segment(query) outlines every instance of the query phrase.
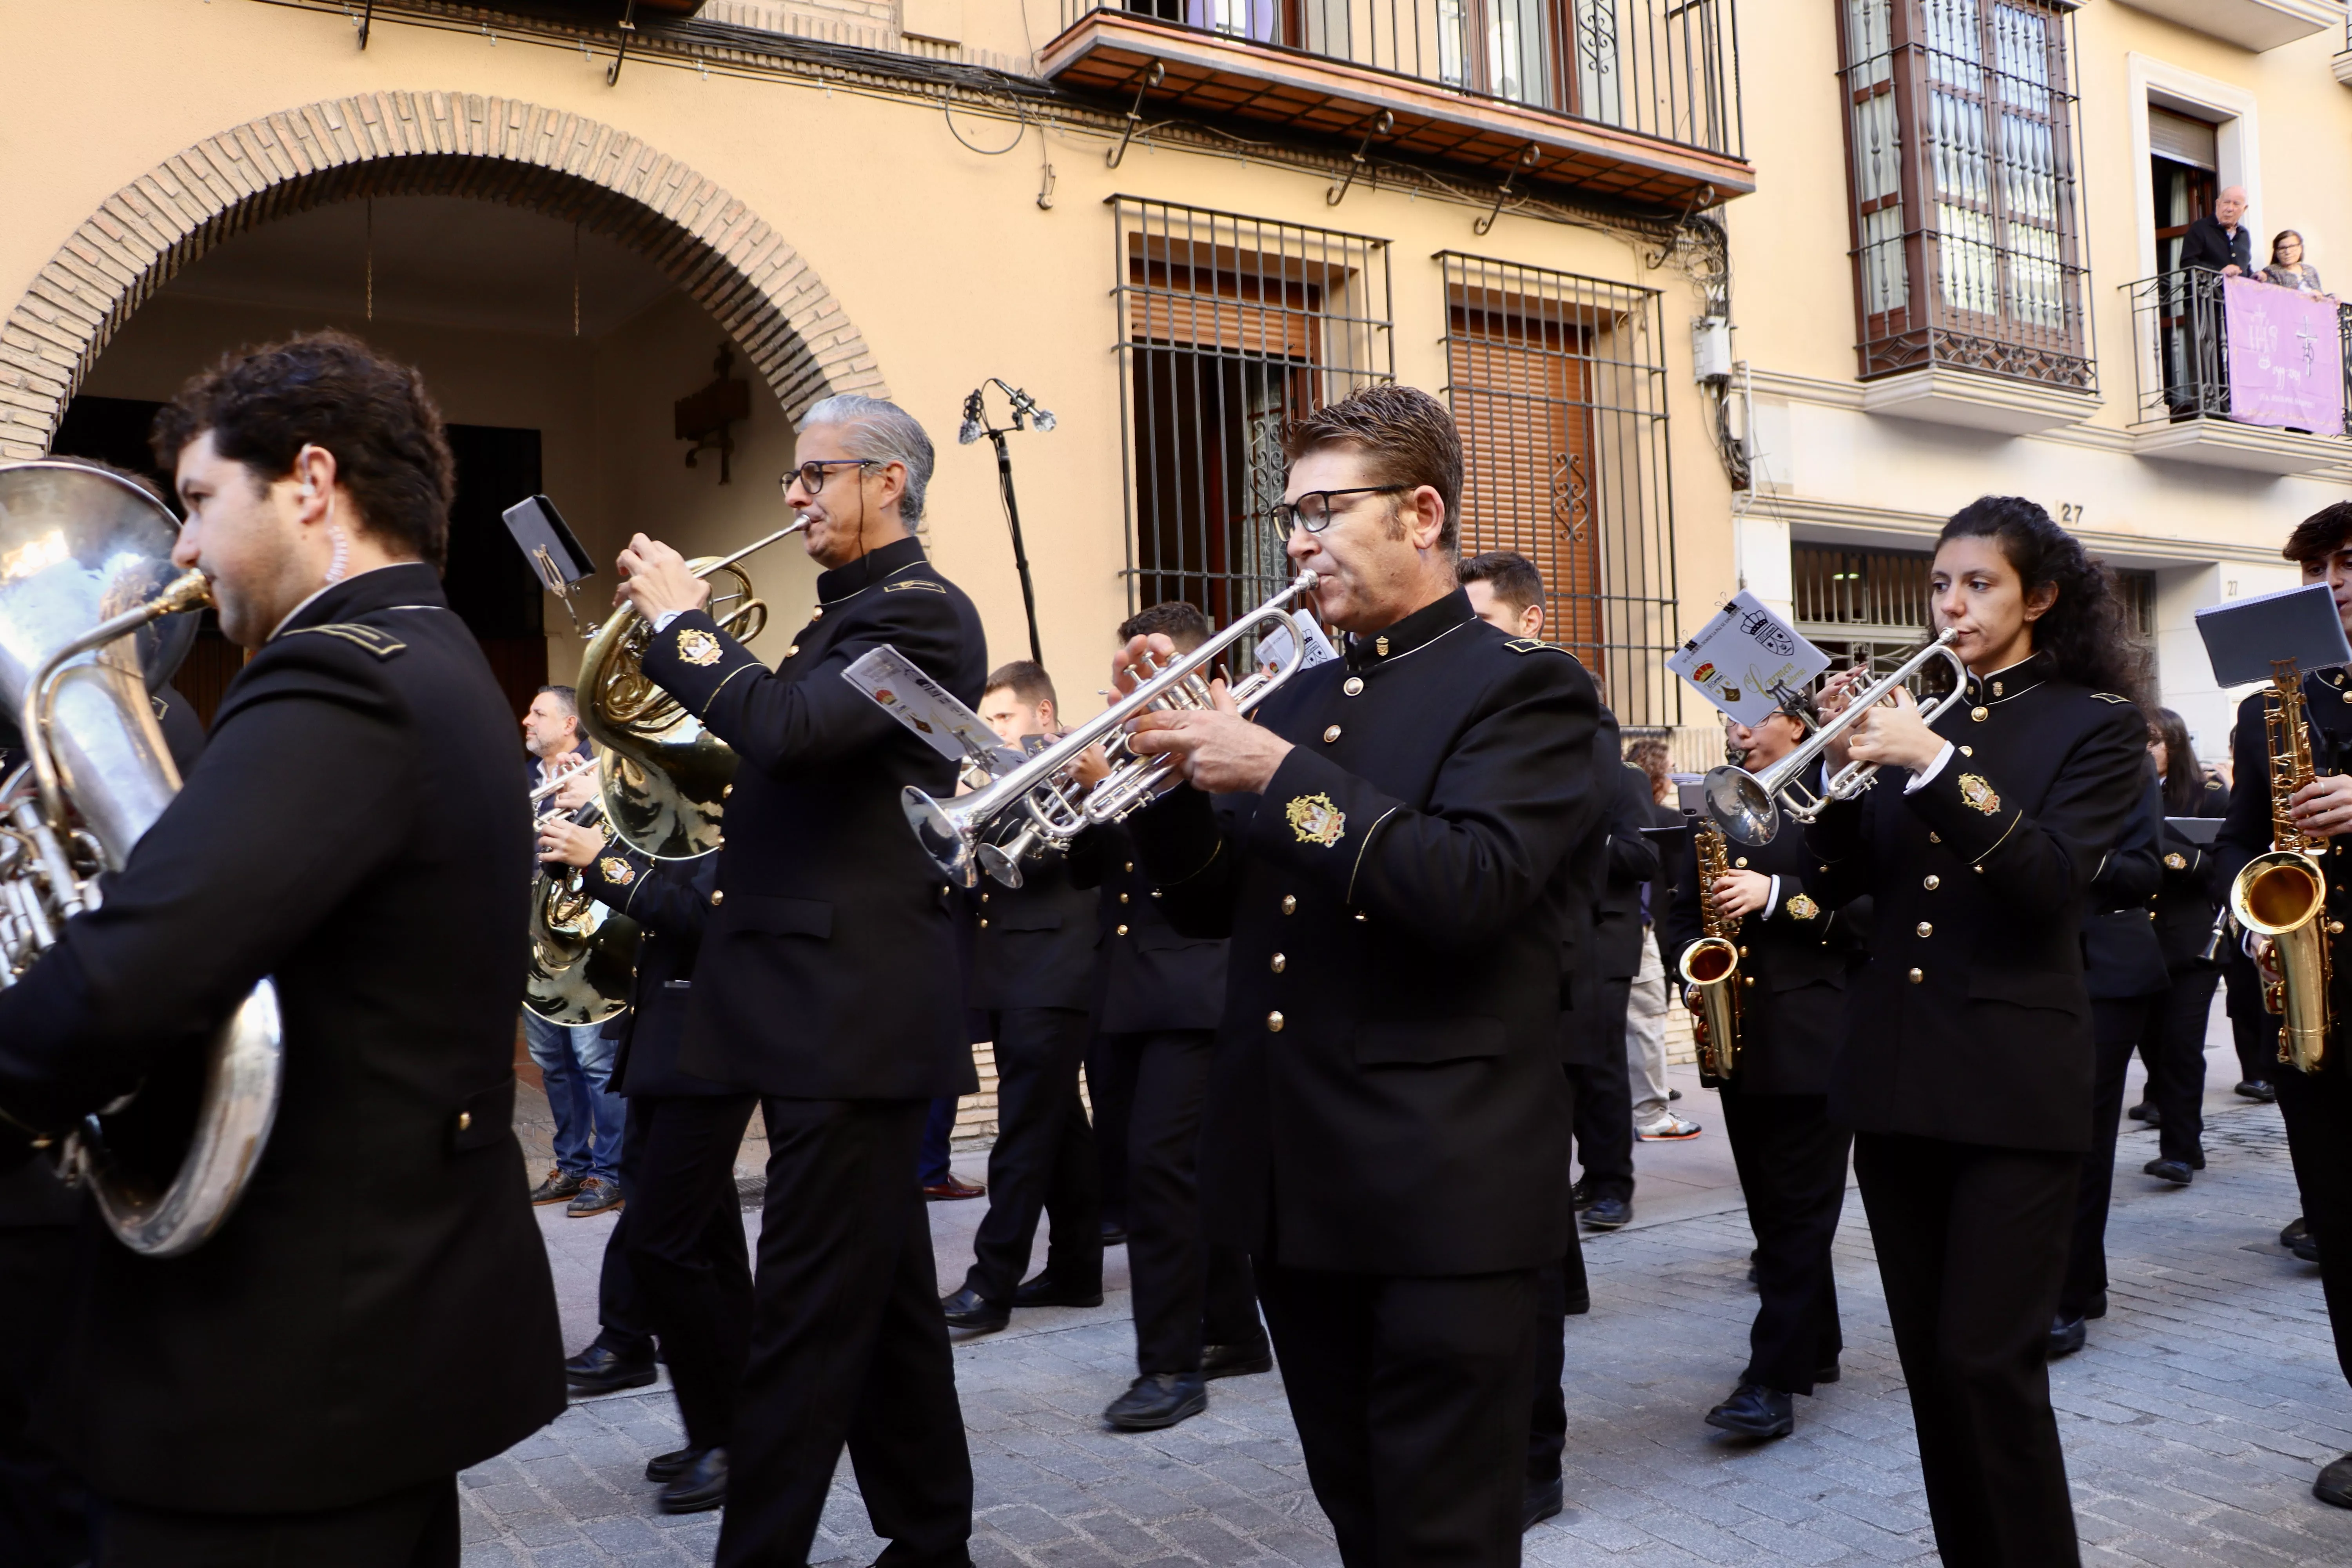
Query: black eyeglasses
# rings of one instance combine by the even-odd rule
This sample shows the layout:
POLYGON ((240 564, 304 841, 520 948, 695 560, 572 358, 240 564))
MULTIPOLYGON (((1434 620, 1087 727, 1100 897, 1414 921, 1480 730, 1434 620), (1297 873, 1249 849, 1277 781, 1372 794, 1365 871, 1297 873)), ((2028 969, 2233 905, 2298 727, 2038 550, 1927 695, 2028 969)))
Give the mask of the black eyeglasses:
POLYGON ((856 458, 809 460, 786 472, 779 482, 787 492, 796 479, 806 493, 814 497, 823 489, 826 477, 825 470, 831 467, 864 467, 876 465, 879 460, 856 458))
POLYGON ((1286 534, 1295 528, 1302 528, 1310 533, 1321 531, 1329 523, 1332 514, 1331 498, 1364 494, 1389 494, 1411 490, 1416 487, 1404 484, 1381 485, 1307 492, 1295 501, 1277 502, 1269 509, 1269 518, 1276 528, 1286 534))

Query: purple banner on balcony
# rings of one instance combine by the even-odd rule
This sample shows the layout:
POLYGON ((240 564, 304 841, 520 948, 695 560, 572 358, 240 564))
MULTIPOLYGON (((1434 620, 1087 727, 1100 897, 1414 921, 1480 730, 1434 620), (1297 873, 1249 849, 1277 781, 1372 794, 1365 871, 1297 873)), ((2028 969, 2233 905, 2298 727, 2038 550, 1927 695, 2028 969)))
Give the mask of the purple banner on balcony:
POLYGON ((2344 371, 2338 306, 2285 288, 2235 277, 2223 279, 2231 417, 2241 422, 2336 436, 2344 434, 2344 371))

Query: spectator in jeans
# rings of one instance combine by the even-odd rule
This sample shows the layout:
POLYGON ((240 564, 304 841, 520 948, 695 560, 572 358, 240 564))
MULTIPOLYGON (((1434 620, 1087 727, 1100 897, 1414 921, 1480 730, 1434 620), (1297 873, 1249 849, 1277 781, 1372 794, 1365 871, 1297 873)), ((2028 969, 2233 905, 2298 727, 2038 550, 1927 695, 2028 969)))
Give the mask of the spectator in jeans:
POLYGON ((2317 269, 2305 259, 2305 245, 2299 231, 2282 230, 2274 238, 2270 263, 2263 269, 2262 276, 2265 281, 2301 292, 2325 296, 2325 290, 2317 269))
MULTIPOLYGON (((564 1026, 524 1012, 524 1042, 539 1070, 554 1121, 553 1168, 530 1196, 535 1205, 566 1202, 569 1217, 588 1217, 621 1207, 618 1173, 625 1104, 609 1084, 617 1040, 604 1038, 601 1025, 564 1026)), ((576 695, 570 686, 541 687, 520 722, 531 759, 527 782, 533 791, 591 764, 593 757, 579 731, 576 695)), ((539 816, 575 811, 593 796, 593 773, 582 773, 539 804, 539 816)))
POLYGON ((2251 233, 2241 223, 2248 205, 2246 191, 2233 184, 2218 194, 2214 214, 2197 218, 2187 227, 2179 265, 2184 269, 2201 269, 2220 272, 2224 276, 2246 276, 2253 273, 2251 233))
MULTIPOLYGON (((1664 923, 1664 901, 1671 897, 1671 883, 1663 872, 1642 890, 1643 928, 1639 965, 1628 998, 1625 1034, 1634 1135, 1643 1142, 1685 1141, 1700 1135, 1701 1125, 1675 1116, 1670 1104, 1664 1037, 1669 992, 1656 934, 1664 923)), ((1649 793, 1654 826, 1680 826, 1685 820, 1674 798, 1667 746, 1658 739, 1642 739, 1628 744, 1624 759, 1643 773, 1649 793)))

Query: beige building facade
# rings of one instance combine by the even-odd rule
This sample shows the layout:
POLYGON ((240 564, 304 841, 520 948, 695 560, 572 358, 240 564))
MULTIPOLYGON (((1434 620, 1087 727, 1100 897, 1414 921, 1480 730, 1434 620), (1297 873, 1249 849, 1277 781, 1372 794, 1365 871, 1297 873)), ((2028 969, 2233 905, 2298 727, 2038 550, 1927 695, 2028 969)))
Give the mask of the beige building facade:
MULTIPOLYGON (((2204 759, 2225 756, 2233 693, 2218 690, 2191 621, 2197 608, 2294 584, 2276 551, 2294 521, 2347 496, 2352 450, 2341 435, 2237 421, 2217 289, 2176 270, 2180 228, 2229 186, 2243 186, 2258 268, 2278 230, 2296 229, 2329 288, 2352 288, 2352 71, 2343 4, 2318 0, 1803 0, 1749 16, 1742 52, 1748 82, 1748 134, 1766 176, 1758 194, 1729 205, 1737 356, 1754 487, 1733 500, 1738 575, 1816 637, 1884 652, 1917 636, 1926 552, 1942 518, 1982 492, 2021 493, 2041 501, 2125 575, 2158 657, 2166 701, 2185 715, 2204 759)), ((2341 351, 2341 311, 2334 340, 2307 345, 2324 370, 2341 351)))
MULTIPOLYGON (((1056 416, 1007 436, 1043 652, 1075 710, 1090 709, 1117 622, 1146 603, 1183 596, 1223 620, 1263 600, 1285 575, 1265 508, 1280 494, 1279 422, 1366 382, 1393 378, 1449 397, 1470 441, 1467 546, 1523 548, 1548 571, 1556 633, 1601 671, 1627 728, 1674 733, 1703 761, 1712 728, 1658 668, 1680 631, 1736 583, 1722 332, 1723 210, 1758 198, 1741 114, 1736 0, 726 0, 461 5, 257 0, 6 0, 12 46, 1 58, 0 455, 79 452, 135 464, 151 406, 221 352, 299 329, 342 326, 420 365, 445 405, 461 460, 451 589, 515 694, 575 668, 581 639, 507 542, 497 512, 533 490, 551 495, 603 566, 581 617, 610 595, 610 558, 635 531, 714 553, 780 527, 793 418, 829 392, 887 394, 925 421, 940 448, 927 538, 983 610, 992 661, 1026 655, 1030 635, 991 444, 956 441, 972 390, 998 379, 1056 416)), ((809 600, 812 569, 790 545, 752 560, 752 578, 787 629, 809 600)), ((201 703, 231 666, 211 644, 185 677, 201 703)), ((1006 395, 988 389, 983 421, 1007 424, 1006 395)))

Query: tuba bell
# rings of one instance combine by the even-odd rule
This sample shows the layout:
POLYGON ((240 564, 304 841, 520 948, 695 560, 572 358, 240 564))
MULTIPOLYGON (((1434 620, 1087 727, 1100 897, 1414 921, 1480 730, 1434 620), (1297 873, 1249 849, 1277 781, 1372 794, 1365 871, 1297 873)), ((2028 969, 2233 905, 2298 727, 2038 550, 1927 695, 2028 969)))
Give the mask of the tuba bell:
MULTIPOLYGON (((100 469, 69 461, 38 460, 0 465, 0 700, 15 718, 27 758, 0 786, 0 984, 14 984, 57 939, 65 920, 100 903, 100 875, 120 868, 181 786, 149 699, 193 634, 189 612, 210 602, 206 580, 194 571, 173 580, 170 561, 178 524, 168 510, 140 486, 100 469)), ((192 1250, 220 1228, 244 1191, 268 1137, 278 1099, 283 1048, 275 988, 264 978, 210 1041, 194 1084, 194 1128, 162 1158, 148 1147, 157 1121, 177 1113, 144 1103, 146 1086, 91 1116, 62 1142, 60 1173, 89 1185, 103 1220, 126 1247, 151 1257, 173 1257, 192 1250), (139 1130, 128 1138, 113 1134, 135 1113, 139 1130)))

